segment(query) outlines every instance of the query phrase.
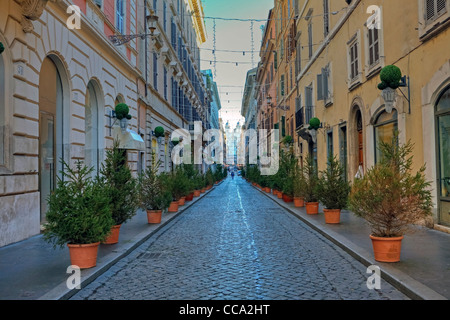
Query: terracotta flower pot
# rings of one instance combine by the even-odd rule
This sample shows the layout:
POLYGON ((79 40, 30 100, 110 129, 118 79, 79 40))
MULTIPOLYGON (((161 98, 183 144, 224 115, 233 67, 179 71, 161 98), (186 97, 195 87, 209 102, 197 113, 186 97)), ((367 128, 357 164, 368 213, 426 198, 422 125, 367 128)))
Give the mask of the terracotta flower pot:
POLYGON ((208 185, 206 188, 206 190, 210 190, 212 187, 212 185, 208 185))
POLYGON ((270 193, 271 191, 272 190, 268 187, 266 187, 265 190, 266 193, 270 193))
POLYGON ((168 209, 168 212, 177 212, 178 210, 178 201, 172 201, 168 209))
POLYGON ((118 243, 120 230, 121 225, 116 225, 111 228, 111 234, 107 237, 103 243, 104 244, 114 244, 118 243))
POLYGON ((306 202, 306 213, 310 215, 313 215, 318 214, 319 203, 317 202, 306 202))
POLYGON ((162 210, 147 210, 147 216, 149 225, 150 224, 157 224, 161 223, 162 214, 162 210))
POLYGON ((341 210, 339 209, 323 209, 325 218, 325 222, 328 224, 339 224, 340 222, 340 216, 341 210))
POLYGON ((77 266, 81 269, 85 269, 90 268, 96 266, 97 257, 98 253, 98 249, 100 242, 89 244, 67 244, 70 254, 71 264, 77 266))
POLYGON ((284 202, 288 203, 293 202, 293 198, 292 197, 288 195, 283 193, 283 194, 282 198, 284 202))
POLYGON ((193 199, 194 194, 192 193, 188 194, 185 198, 185 201, 192 201, 193 199))
POLYGON ((184 196, 185 197, 181 197, 178 201, 179 206, 181 206, 185 204, 186 197, 184 196))
POLYGON ((254 186, 258 185, 254 182, 252 182, 252 185, 254 186))
POLYGON ((304 199, 301 197, 294 197, 294 206, 297 207, 304 207, 304 199))
POLYGON ((199 191, 202 193, 204 193, 206 188, 203 188, 199 191))
POLYGON ((277 191, 277 195, 278 199, 282 199, 283 193, 281 191, 277 191))
POLYGON ((199 197, 200 195, 200 190, 195 190, 194 193, 194 197, 199 197))
POLYGON ((387 238, 381 237, 377 237, 370 235, 372 242, 374 253, 375 260, 381 262, 399 262, 400 260, 401 246, 401 242, 404 236, 398 237, 387 238))

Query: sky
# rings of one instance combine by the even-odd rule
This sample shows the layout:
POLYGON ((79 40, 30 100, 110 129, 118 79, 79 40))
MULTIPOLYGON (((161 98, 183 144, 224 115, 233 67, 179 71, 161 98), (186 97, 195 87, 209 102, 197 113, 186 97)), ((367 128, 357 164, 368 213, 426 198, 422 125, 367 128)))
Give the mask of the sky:
POLYGON ((240 113, 242 102, 242 98, 247 72, 258 65, 262 34, 261 27, 265 26, 269 11, 273 6, 274 0, 202 0, 205 18, 205 23, 207 31, 207 41, 200 48, 201 70, 211 69, 219 91, 222 107, 220 114, 225 124, 228 120, 232 129, 239 121, 244 121, 240 113), (253 22, 253 33, 251 21, 241 21, 235 19, 264 20, 253 22), (214 33, 214 20, 217 28, 214 33), (214 65, 214 58, 218 62, 214 65))

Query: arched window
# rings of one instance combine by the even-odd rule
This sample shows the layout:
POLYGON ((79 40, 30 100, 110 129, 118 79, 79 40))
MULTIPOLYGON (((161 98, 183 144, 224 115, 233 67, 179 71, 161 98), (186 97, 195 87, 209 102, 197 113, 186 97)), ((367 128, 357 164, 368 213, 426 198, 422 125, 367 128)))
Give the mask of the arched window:
POLYGON ((85 164, 89 167, 93 167, 94 169, 93 173, 94 175, 98 173, 100 162, 101 161, 99 152, 100 146, 99 135, 100 125, 99 100, 98 91, 93 81, 89 81, 87 89, 85 107, 85 164))
POLYGON ((376 150, 375 155, 375 164, 381 159, 381 154, 379 148, 379 142, 391 143, 395 133, 398 129, 398 124, 397 117, 398 119, 397 111, 394 109, 390 114, 385 111, 381 112, 378 116, 376 120, 374 125, 375 133, 375 146, 376 150))
MULTIPOLYGON (((436 107, 438 146, 438 158, 440 186, 440 194, 441 200, 446 200, 445 203, 441 203, 442 206, 446 206, 450 210, 450 85, 444 91, 438 101, 436 107)), ((450 219, 447 218, 447 223, 450 223, 450 219)))

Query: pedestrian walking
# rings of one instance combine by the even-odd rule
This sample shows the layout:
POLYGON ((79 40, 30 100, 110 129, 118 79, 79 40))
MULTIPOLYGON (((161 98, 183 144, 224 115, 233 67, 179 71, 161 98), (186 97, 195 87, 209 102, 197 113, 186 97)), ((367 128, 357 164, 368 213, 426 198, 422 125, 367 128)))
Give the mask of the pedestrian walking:
POLYGON ((232 180, 234 180, 234 175, 235 175, 234 171, 231 172, 232 180))

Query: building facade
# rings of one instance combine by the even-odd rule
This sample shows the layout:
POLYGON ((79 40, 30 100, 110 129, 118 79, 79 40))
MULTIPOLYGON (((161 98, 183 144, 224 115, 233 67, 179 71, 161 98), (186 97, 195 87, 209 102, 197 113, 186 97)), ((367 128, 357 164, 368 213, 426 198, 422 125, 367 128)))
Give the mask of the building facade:
POLYGON ((171 131, 180 128, 188 129, 193 121, 207 116, 204 98, 206 91, 199 68, 200 54, 198 48, 206 36, 200 1, 166 0, 95 1, 91 0, 35 0, 29 1, 9 0, 0 2, 0 41, 5 49, 0 58, 0 218, 0 247, 40 233, 41 225, 45 222, 46 198, 53 189, 62 168, 61 158, 70 166, 79 159, 99 172, 107 148, 111 146, 114 139, 119 138, 127 154, 127 163, 136 175, 151 162, 151 153, 155 152, 162 161, 162 171, 171 170, 171 131), (120 129, 113 111, 118 103, 127 103, 132 117, 125 132, 120 129), (153 37, 149 36, 148 25, 151 12, 158 16, 153 37), (153 133, 158 125, 164 128, 165 136, 158 140, 153 133), (129 37, 138 34, 147 36, 129 37))
MULTIPOLYGON (((289 35, 291 28, 295 23, 294 42, 290 47, 296 49, 293 55, 295 75, 292 90, 290 86, 290 64, 278 56, 277 101, 277 106, 289 105, 290 109, 286 114, 286 134, 293 134, 297 155, 300 159, 312 154, 320 171, 326 168, 328 155, 336 155, 345 167, 347 179, 351 181, 358 175, 362 175, 381 158, 377 147, 380 141, 390 141, 397 131, 400 143, 411 141, 414 145, 413 171, 426 164, 426 178, 432 183, 435 204, 432 223, 437 227, 450 225, 450 159, 449 100, 450 78, 450 0, 372 1, 357 0, 341 1, 275 0, 274 5, 274 17, 278 24, 277 35, 289 35), (386 108, 386 103, 378 88, 382 68, 389 65, 395 65, 403 72, 402 86, 396 90, 396 98, 392 111, 386 108), (309 121, 314 116, 322 122, 315 139, 308 130, 309 121), (279 13, 281 7, 294 10, 293 22, 288 16, 279 13)), ((277 39, 275 52, 286 51, 286 42, 277 39)))

